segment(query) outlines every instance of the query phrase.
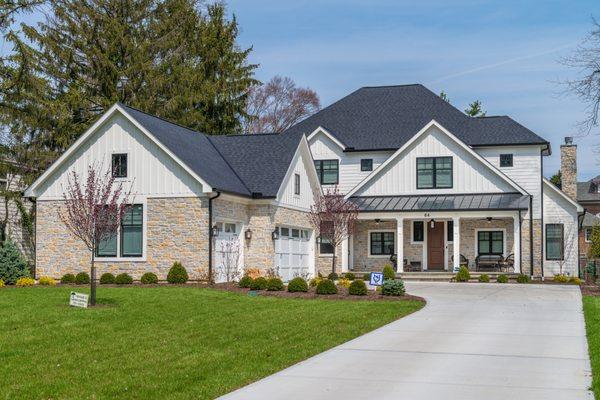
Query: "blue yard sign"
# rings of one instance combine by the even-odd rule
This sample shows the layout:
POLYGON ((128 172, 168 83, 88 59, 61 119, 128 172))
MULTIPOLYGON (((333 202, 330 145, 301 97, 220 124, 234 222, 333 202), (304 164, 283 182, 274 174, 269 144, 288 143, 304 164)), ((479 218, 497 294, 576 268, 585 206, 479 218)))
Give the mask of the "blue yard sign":
POLYGON ((375 286, 381 286, 383 283, 384 278, 383 277, 383 273, 381 272, 372 272, 370 275, 370 285, 375 286))

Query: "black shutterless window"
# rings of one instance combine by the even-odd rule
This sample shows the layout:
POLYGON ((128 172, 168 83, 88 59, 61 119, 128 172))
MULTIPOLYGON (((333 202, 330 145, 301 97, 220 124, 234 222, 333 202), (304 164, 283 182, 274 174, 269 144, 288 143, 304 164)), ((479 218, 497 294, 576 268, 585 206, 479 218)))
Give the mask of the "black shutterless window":
POLYGON ((417 159, 417 189, 427 189, 448 188, 452 188, 453 184, 452 157, 422 157, 417 159))
POLYGON ((121 257, 141 257, 143 252, 143 206, 140 204, 129 206, 123 217, 121 223, 121 257))
POLYGON ((513 154, 500 154, 500 167, 513 167, 513 154))
POLYGON ((373 160, 371 159, 361 159, 361 171, 372 171, 373 169, 373 160))
POLYGON ((422 242, 424 239, 424 222, 422 221, 413 221, 413 242, 422 242))
POLYGON ((114 178, 123 178, 127 177, 127 154, 112 154, 112 172, 114 178))
POLYGON ((453 242, 454 230, 453 221, 448 221, 447 224, 447 242, 453 242))
POLYGON ((478 255, 503 255, 503 231, 479 231, 478 234, 478 255))
POLYGON ((546 260, 564 260, 564 228, 563 224, 546 224, 546 260))
POLYGON ((395 232, 372 232, 370 235, 370 251, 371 255, 389 255, 394 254, 394 242, 395 232))
POLYGON ((298 174, 294 174, 294 194, 296 195, 300 195, 300 175, 298 174))
POLYGON ((319 180, 321 184, 338 184, 339 178, 339 160, 315 160, 315 166, 319 180))

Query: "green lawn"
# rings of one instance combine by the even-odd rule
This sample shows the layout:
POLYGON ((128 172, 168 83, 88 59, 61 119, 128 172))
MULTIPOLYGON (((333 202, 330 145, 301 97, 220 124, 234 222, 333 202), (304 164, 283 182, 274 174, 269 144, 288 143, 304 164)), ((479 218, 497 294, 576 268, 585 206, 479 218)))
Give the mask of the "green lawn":
POLYGON ((189 287, 119 288, 99 288, 99 302, 108 305, 93 309, 75 309, 67 306, 70 288, 37 288, 5 288, 0 290, 0 399, 102 399, 106 398, 157 399, 209 399, 228 392, 419 309, 423 304, 415 301, 382 302, 287 299, 268 297, 251 297, 241 294, 189 287))
POLYGON ((593 380, 592 387, 597 399, 600 399, 600 297, 592 296, 584 296, 583 302, 589 350, 592 368, 593 380))

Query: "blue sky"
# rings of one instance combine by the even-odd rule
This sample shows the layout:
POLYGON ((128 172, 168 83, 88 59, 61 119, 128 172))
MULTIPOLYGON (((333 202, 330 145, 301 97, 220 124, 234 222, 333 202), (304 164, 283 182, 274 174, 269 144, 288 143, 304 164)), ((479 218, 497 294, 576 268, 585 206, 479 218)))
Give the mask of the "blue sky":
MULTIPOLYGON (((255 47, 250 59, 260 65, 256 76, 264 81, 277 74, 292 77, 299 85, 311 87, 320 95, 323 107, 362 86, 421 83, 437 93, 444 89, 453 104, 462 110, 473 100, 480 99, 489 115, 508 115, 551 142, 553 147, 553 155, 545 158, 545 175, 552 175, 559 167, 559 147, 563 137, 577 132, 575 124, 582 119, 585 106, 576 98, 564 95, 564 87, 557 83, 573 76, 576 72, 558 63, 561 57, 569 54, 589 32, 593 15, 600 19, 600 4, 599 0, 561 1, 504 0, 500 1, 461 0, 457 1, 368 1, 348 0, 305 1, 233 0, 228 2, 229 11, 235 14, 241 27, 240 44, 255 47)), ((593 145, 600 143, 600 135, 577 137, 579 179, 587 179, 600 174, 600 154, 593 153, 593 145)))
MULTIPOLYGON (((564 87, 557 83, 574 76, 577 72, 559 63, 560 58, 570 53, 590 33, 592 16, 600 17, 600 0, 555 1, 513 0, 488 1, 476 0, 441 1, 341 0, 310 1, 306 0, 231 0, 227 2, 230 13, 236 14, 241 30, 239 41, 242 46, 253 46, 251 61, 260 65, 256 76, 264 82, 275 75, 290 76, 300 85, 310 87, 319 93, 323 107, 362 86, 422 83, 435 92, 446 91, 453 105, 462 110, 473 100, 480 99, 489 115, 508 115, 551 142, 554 154, 545 158, 545 174, 549 176, 559 168, 559 146, 565 136, 577 133, 576 123, 583 118, 585 107, 577 98, 564 94, 564 87)), ((579 180, 587 179, 600 174, 600 154, 594 151, 594 145, 600 144, 600 135, 577 136, 579 180)), ((36 14, 22 17, 27 22, 40 17, 36 14)), ((9 50, 0 42, 0 52, 9 50)))

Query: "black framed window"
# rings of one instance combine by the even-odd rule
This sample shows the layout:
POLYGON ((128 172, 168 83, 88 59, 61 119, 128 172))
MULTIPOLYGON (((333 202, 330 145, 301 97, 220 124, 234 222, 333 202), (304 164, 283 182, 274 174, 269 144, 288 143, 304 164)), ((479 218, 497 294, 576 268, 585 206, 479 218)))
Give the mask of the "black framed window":
POLYGON ((117 236, 116 234, 106 239, 101 241, 100 241, 96 247, 96 257, 117 257, 117 236))
POLYGON ((339 160, 315 160, 315 167, 321 184, 338 184, 339 178, 339 160))
POLYGON ((372 171, 373 169, 373 160, 371 159, 361 159, 361 171, 372 171))
POLYGON ((424 157, 420 158, 417 158, 417 189, 446 188, 452 188, 453 184, 452 161, 452 157, 424 157))
POLYGON ((478 255, 503 255, 504 235, 503 231, 478 231, 478 255))
POLYGON ((323 237, 319 237, 318 239, 319 249, 319 253, 322 254, 333 254, 334 252, 333 246, 330 241, 329 238, 323 237))
POLYGON ((112 154, 112 169, 113 177, 118 178, 122 178, 127 177, 127 154, 112 154))
POLYGON ((447 221, 447 242, 453 242, 454 230, 453 221, 447 221))
POLYGON ((394 254, 394 246, 395 232, 370 232, 370 255, 390 255, 394 254))
POLYGON ((564 224, 546 224, 546 232, 545 236, 546 240, 546 260, 564 260, 564 224))
POLYGON ((413 242, 422 242, 424 239, 424 222, 422 221, 413 221, 413 242))
POLYGON ((143 250, 143 206, 139 204, 128 207, 121 222, 121 257, 141 257, 143 250))
POLYGON ((300 195, 300 176, 299 174, 295 174, 294 177, 294 192, 296 195, 300 195))
POLYGON ((591 228, 585 228, 585 242, 591 242, 591 240, 593 229, 591 228))
POLYGON ((513 167, 513 154, 500 154, 500 167, 513 167))

